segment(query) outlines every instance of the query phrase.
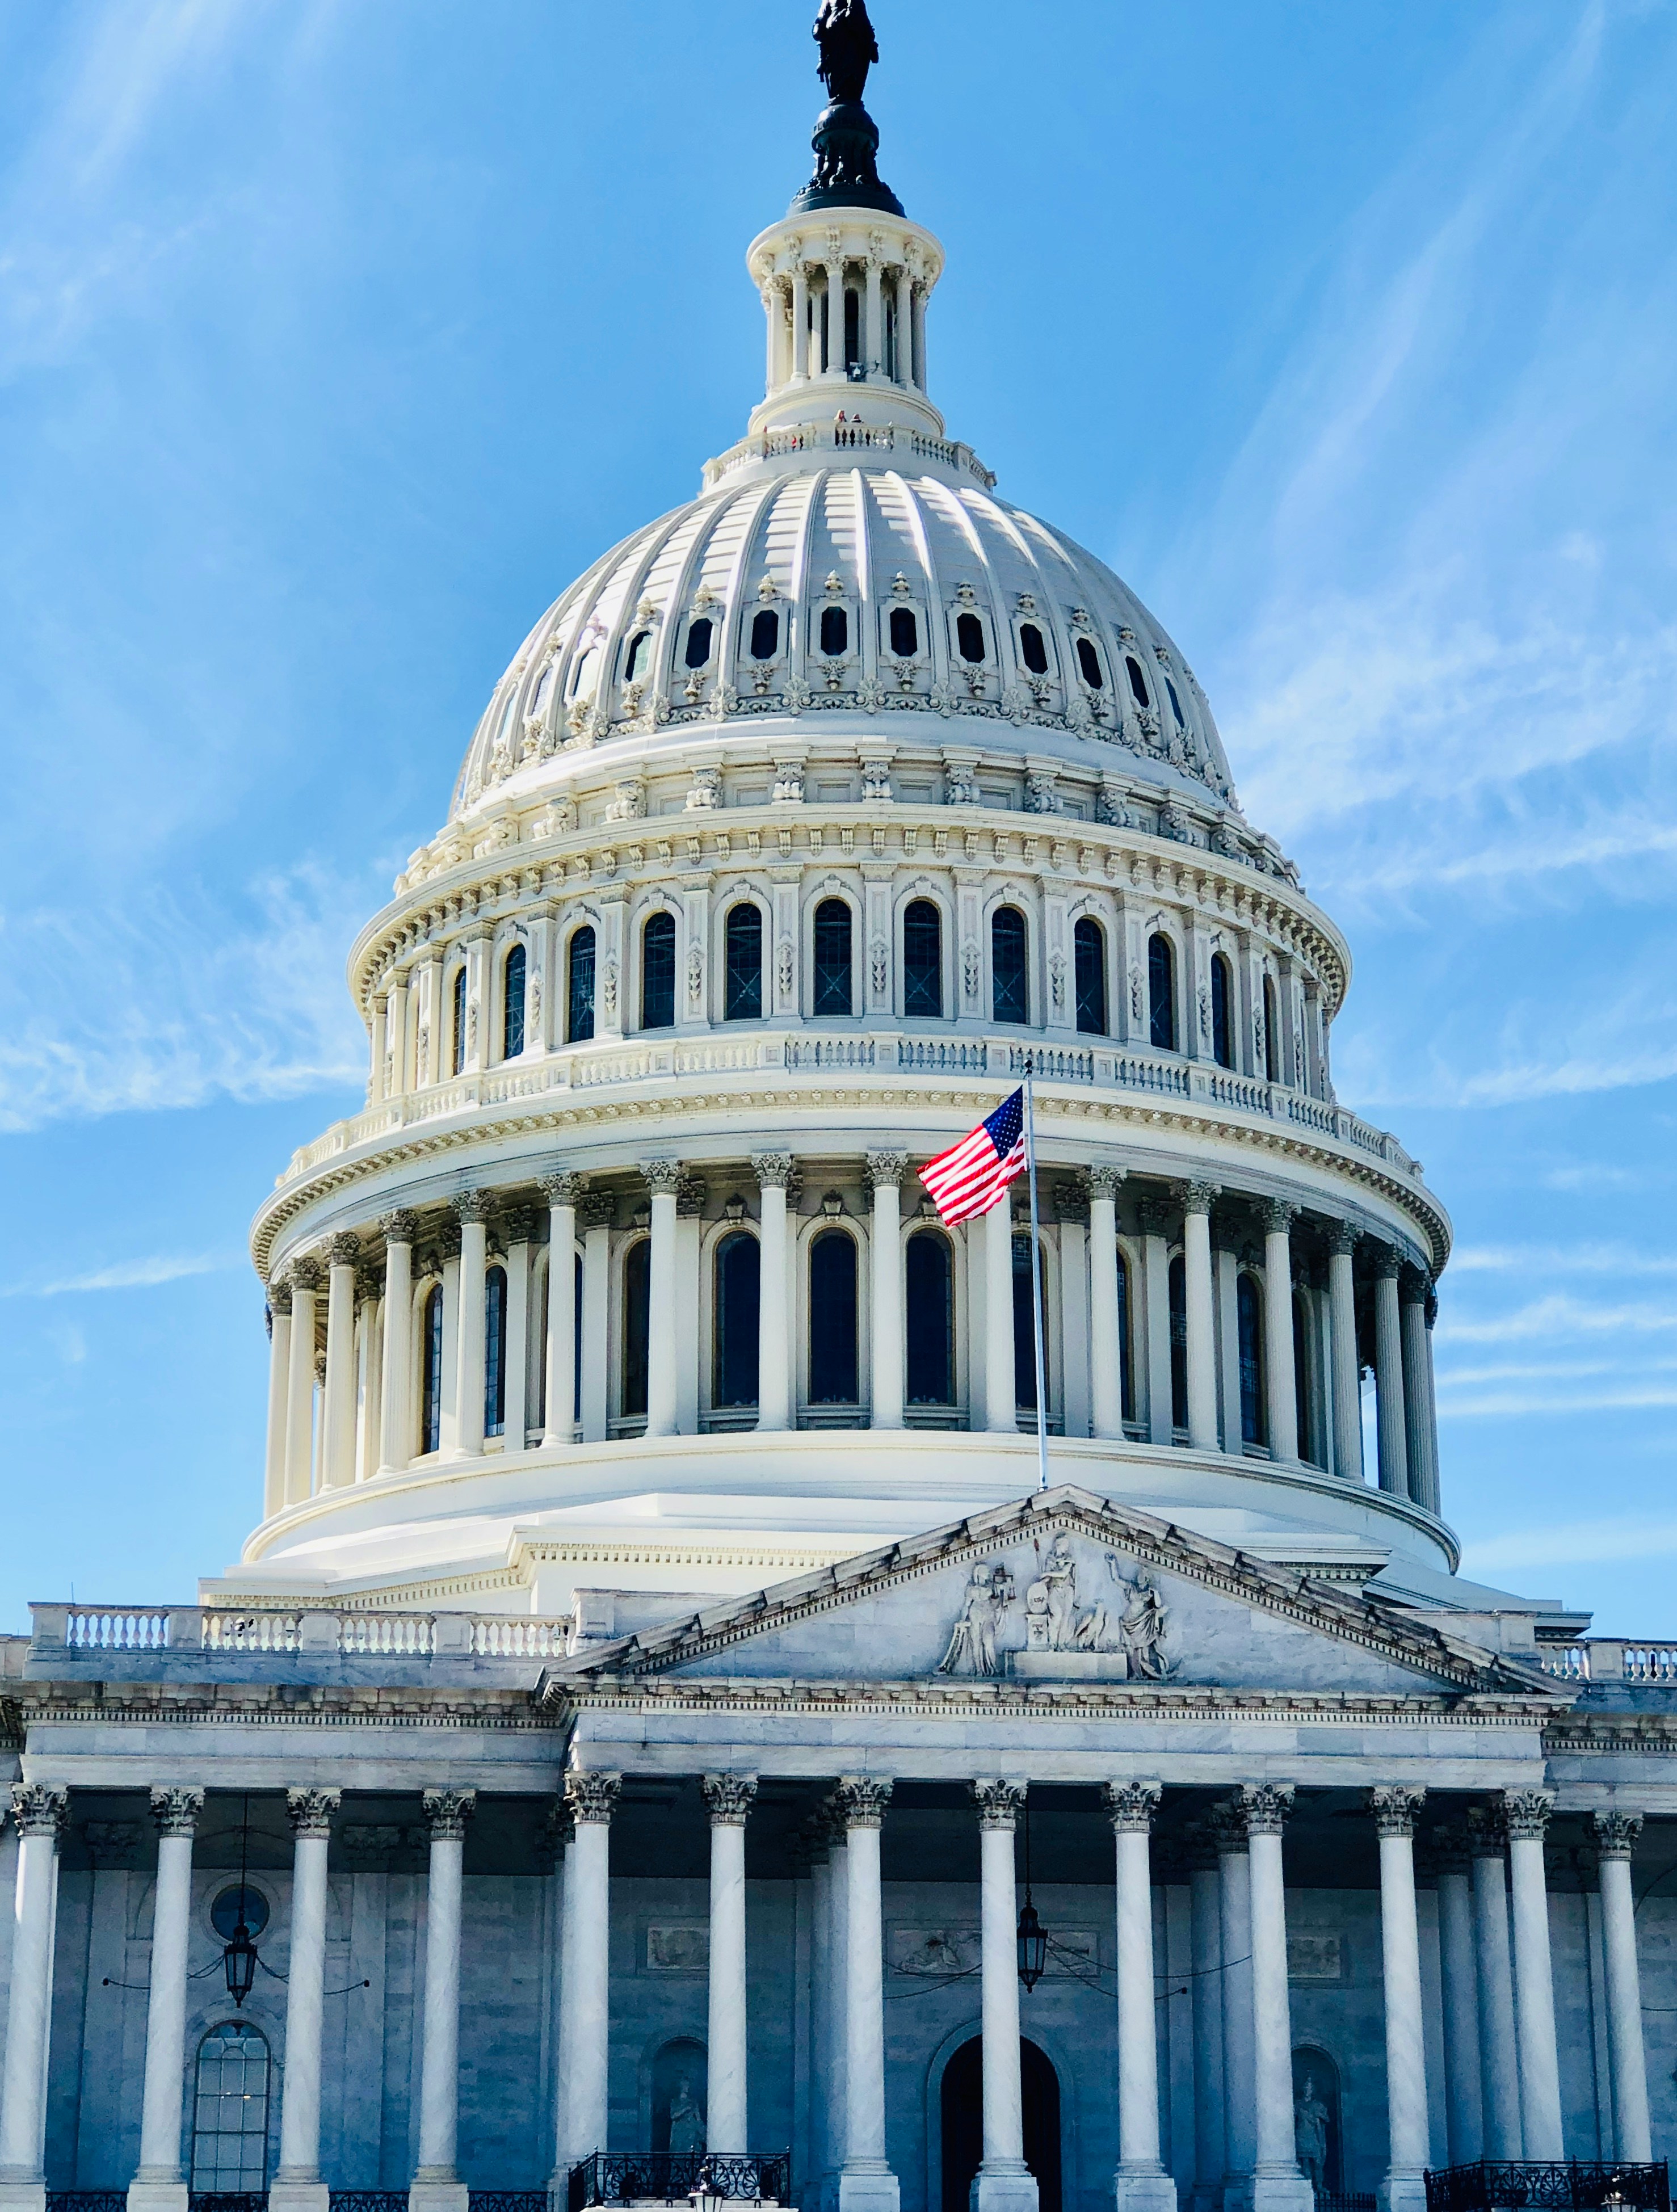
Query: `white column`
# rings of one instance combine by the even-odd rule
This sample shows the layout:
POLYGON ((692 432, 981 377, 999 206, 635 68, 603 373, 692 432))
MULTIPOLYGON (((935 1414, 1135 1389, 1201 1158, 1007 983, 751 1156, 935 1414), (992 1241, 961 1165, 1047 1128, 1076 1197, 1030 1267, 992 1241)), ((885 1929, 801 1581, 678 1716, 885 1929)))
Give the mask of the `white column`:
POLYGON ((1251 1946, 1255 2124, 1252 2212, 1312 2212, 1314 2192, 1297 2165, 1295 2148, 1289 1986, 1287 1968, 1282 1832, 1294 1793, 1291 1784, 1243 1784, 1240 1796, 1248 1830, 1251 1897, 1251 1946))
POLYGON ((1198 1830, 1191 1838, 1195 1852, 1189 1875, 1195 2164, 1193 2212, 1218 2212, 1222 2203, 1224 2168, 1224 2101, 1222 1984, 1224 1977, 1218 1859, 1208 1833, 1198 1830))
POLYGON ((1377 1448, 1379 1486, 1382 1492, 1406 1498, 1408 1493, 1407 1452, 1404 1406, 1398 1282, 1401 1257, 1393 1247, 1376 1248, 1375 1317, 1377 1448))
POLYGON ((1147 1407, 1146 1415, 1150 1441, 1156 1445, 1170 1446, 1173 1439, 1168 1243, 1165 1209, 1158 1200, 1144 1200, 1139 1210, 1142 1233, 1146 1357, 1147 1407))
POLYGON ((1251 1891, 1249 1850, 1243 1813, 1237 1803, 1224 1803, 1214 1808, 1210 1822, 1218 1861, 1221 1994, 1224 2140, 1224 2203, 1237 2203, 1249 2189, 1255 2153, 1253 2132, 1255 2097, 1251 1963, 1251 1891))
POLYGON ((811 2083, 807 2203, 830 2166, 831 2115, 836 2098, 836 2085, 831 2070, 830 1994, 832 1978, 831 1928, 831 1869, 825 1820, 817 1814, 804 1825, 810 1856, 811 1905, 810 1978, 810 2076, 811 2083))
POLYGON ((357 1480, 366 1480, 377 1473, 380 1465, 383 1380, 383 1302, 365 1275, 361 1282, 361 1364, 357 1480))
POLYGON ((374 995, 370 1025, 368 1106, 382 1103, 388 1095, 387 1046, 387 1000, 385 994, 381 992, 374 995))
POLYGON ((827 2154, 829 2186, 823 2193, 823 2207, 836 2203, 848 2132, 848 1994, 849 1864, 848 1838, 839 1795, 836 1790, 823 1808, 829 1838, 830 1915, 829 1951, 831 1963, 827 2026, 831 2090, 827 2123, 827 2154))
POLYGON ((1524 2157, 1529 2161, 1559 2160, 1565 2155, 1543 1844, 1554 1794, 1546 1790, 1505 1790, 1502 1803, 1509 1842, 1521 2119, 1524 2157))
POLYGON ((1297 1209, 1283 1200, 1264 1200, 1258 1208, 1265 1225, 1265 1376, 1271 1459, 1286 1463, 1297 1461, 1298 1447, 1290 1228, 1297 1209))
POLYGON ((898 267, 895 278, 896 348, 896 380, 901 386, 910 386, 913 380, 913 325, 912 279, 906 266, 898 267))
POLYGON ((870 254, 864 264, 865 286, 863 302, 863 328, 860 333, 860 349, 866 374, 872 379, 884 374, 884 314, 880 264, 875 256, 870 254))
POLYGON ((1598 1856, 1616 2156, 1625 2162, 1647 2163, 1653 2158, 1631 1868, 1631 1854, 1643 1826, 1643 1815, 1607 1809, 1594 1813, 1593 1824, 1598 1856))
POLYGON ((1455 2165, 1474 2161, 1485 2155, 1480 2022, 1468 1852, 1463 1831, 1435 1832, 1449 2163, 1455 2165))
POLYGON ((545 1415, 543 1449, 555 1449, 569 1444, 574 1437, 575 1406, 575 1262, 576 1206, 583 1188, 583 1177, 568 1171, 544 1177, 541 1187, 550 1205, 544 1376, 545 1415))
POLYGON ((755 1775, 706 1774, 701 1781, 710 1822, 709 1963, 708 1974, 707 2149, 716 2154, 743 2154, 750 2148, 747 2082, 747 2007, 744 1831, 758 1784, 755 1775))
POLYGON ((548 2189, 564 2201, 572 2158, 570 2118, 574 2105, 569 2071, 573 2056, 567 2027, 575 1978, 575 1826, 568 1804, 562 1798, 549 1812, 559 1854, 558 1990, 553 2086, 553 2125, 555 2162, 548 2189))
POLYGON ((386 1097, 400 1098, 409 1089, 407 1071, 408 983, 405 975, 393 981, 388 992, 386 1036, 386 1097))
POLYGON ((772 278, 761 288, 761 296, 765 313, 766 335, 765 391, 769 393, 775 390, 780 380, 778 351, 779 348, 781 295, 778 281, 772 278))
POLYGON ((610 1194, 590 1191, 580 1199, 577 1210, 584 1245, 582 1346, 580 1403, 581 1437, 585 1443, 605 1441, 609 1432, 609 1277, 611 1226, 613 1207, 610 1194))
POLYGON ((290 1271, 293 1297, 286 1419, 286 1503, 289 1507, 307 1501, 313 1487, 313 1406, 315 1382, 316 1297, 320 1273, 313 1260, 302 1258, 293 1262, 290 1271))
POLYGON ((1218 1244, 1213 1250, 1218 1355, 1220 1431, 1223 1449, 1237 1456, 1243 1453, 1244 1439, 1242 1428, 1238 1313, 1238 1253, 1226 1244, 1218 1244))
MULTIPOLYGON (((699 1372, 700 1300, 704 1209, 708 1192, 702 1178, 684 1173, 677 1187, 676 1206, 674 1330, 677 1371, 677 1419, 678 1434, 693 1435, 699 1431, 700 1376, 699 1372)), ((788 1312, 792 1312, 790 1267, 785 1274, 788 1312)))
POLYGON ((1117 1281, 1116 1195, 1126 1171, 1112 1165, 1097 1165, 1089 1171, 1090 1216, 1089 1236, 1091 1300, 1091 1361, 1092 1432, 1098 1438, 1121 1438, 1123 1434, 1120 1322, 1117 1281))
POLYGON ((677 1433, 677 1389, 675 1331, 672 1325, 676 1303, 675 1244, 679 1164, 673 1159, 655 1159, 641 1164, 651 1193, 651 1233, 647 1437, 666 1437, 677 1433))
POLYGON ((804 266, 800 264, 793 273, 793 377, 794 381, 806 381, 810 372, 809 295, 807 278, 804 266))
POLYGON ((793 1168, 790 1153, 761 1152, 751 1156, 760 1194, 758 1430, 781 1431, 791 1426, 788 1311, 784 1289, 787 1278, 787 1187, 793 1168))
POLYGON ((1428 1284, 1419 1273, 1406 1268, 1400 1279, 1400 1334, 1402 1370, 1408 1493, 1413 1501, 1430 1510, 1436 1510, 1436 1480, 1428 1462, 1430 1436, 1428 1399, 1430 1351, 1425 1319, 1428 1284))
POLYGON ((491 1204, 487 1192, 474 1190, 459 1193, 453 1204, 460 1228, 461 1248, 459 1263, 456 1331, 455 1450, 458 1456, 481 1456, 485 1432, 487 1223, 491 1204))
POLYGON ((985 1279, 985 1405, 987 1430, 1000 1433, 1018 1433, 1013 1331, 1012 1255, 1012 1220, 1010 1198, 1006 1194, 982 1218, 985 1279))
MULTIPOLYGON (((1083 1192, 1077 1184, 1061 1181, 1055 1189, 1054 1208, 1058 1215, 1058 1331, 1060 1356, 1063 1430, 1067 1437, 1085 1437, 1093 1434, 1091 1413, 1086 1208, 1083 1192)), ((1045 1352, 1052 1350, 1054 1324, 1051 1315, 1045 1324, 1050 1333, 1045 1340, 1045 1352)), ((1051 1357, 1047 1363, 1047 1379, 1051 1390, 1054 1369, 1051 1357)))
POLYGON ((412 1247, 417 1231, 416 1215, 401 1209, 385 1218, 380 1224, 386 1239, 386 1279, 380 1423, 380 1472, 398 1471, 409 1466, 414 1448, 414 1413, 411 1391, 412 1343, 412 1247))
POLYGON ((1191 1448, 1213 1452, 1218 1448, 1210 1215, 1219 1186, 1194 1181, 1181 1186, 1180 1194, 1184 1208, 1184 1255, 1188 1433, 1191 1448))
POLYGON ((321 2084, 330 1827, 341 1798, 336 1790, 289 1788, 286 1809, 294 1836, 294 1871, 286 2021, 284 2094, 282 2101, 279 2169, 270 2194, 269 2212, 328 2212, 328 2190, 320 2175, 321 2084))
POLYGON ((352 1484, 355 1476, 355 1270, 360 1256, 360 1241, 352 1232, 333 1236, 330 1244, 325 1385, 322 1404, 322 1457, 323 1486, 334 1487, 352 1484))
POLYGON ((1334 1422, 1334 1472, 1343 1479, 1360 1483, 1364 1474, 1360 1393, 1360 1364, 1357 1346, 1353 1258, 1357 1234, 1348 1223, 1333 1224, 1328 1231, 1334 1422))
POLYGON ((1114 2188, 1118 2212, 1176 2212, 1176 2186, 1161 2163, 1150 1836, 1163 1789, 1158 1781, 1108 1782, 1103 1796, 1115 1833, 1116 1961, 1120 2149, 1114 2188))
POLYGON ((1425 1331, 1425 1394, 1427 1431, 1427 1462, 1431 1490, 1428 1502, 1431 1511, 1442 1516, 1442 1478, 1437 1413, 1436 1375, 1433 1350, 1437 1302, 1436 1290, 1428 1297, 1424 1310, 1425 1331))
POLYGON ((11 1785, 11 1809, 19 1839, 3 2074, 0 2074, 0 2205, 14 2212, 44 2212, 43 2126, 51 2019, 52 1944, 58 1839, 68 1814, 68 1790, 58 1785, 17 1783, 11 1785))
POLYGON ((872 1239, 869 1276, 872 1312, 871 1346, 872 1428, 900 1430, 903 1425, 905 1348, 902 1297, 902 1255, 900 1232, 900 1184, 906 1168, 906 1153, 892 1151, 872 1151, 866 1156, 866 1171, 872 1191, 872 1239))
POLYGON ((916 282, 913 287, 911 306, 913 373, 914 385, 922 392, 928 390, 926 316, 927 289, 923 282, 916 282))
POLYGON ((1419 1933, 1413 1863, 1413 1833, 1416 1814, 1426 1794, 1421 1787, 1383 1784, 1369 1790, 1369 1802, 1378 1835, 1381 1881, 1381 1915, 1389 2156, 1388 2168, 1376 2192, 1380 2212, 1425 2206, 1425 2173, 1431 2161, 1419 1933))
POLYGON ((826 374, 842 378, 845 368, 845 295, 842 258, 826 264, 826 301, 825 345, 823 363, 826 374))
POLYGON ((622 1785, 617 1773, 572 1771, 566 1775, 566 1794, 575 1827, 566 1871, 568 1928, 571 1930, 561 2028, 561 2074, 568 2103, 562 2122, 560 2166, 564 2172, 608 2145, 609 1918, 609 1826, 622 1785))
POLYGON ((978 1809, 981 1850, 981 1996, 982 2096, 982 2157, 971 2196, 972 2212, 1036 2212, 1039 2193, 1024 2159, 1019 1996, 1016 1938, 1015 1826, 1025 1785, 1003 1779, 980 1779, 969 1785, 978 1809))
POLYGON ((158 1836, 138 2166, 127 2197, 132 2212, 185 2212, 188 2189, 181 2164, 187 1961, 191 1928, 193 1839, 205 1796, 202 1789, 155 1788, 150 1792, 150 1808, 158 1836))
POLYGON ((1498 2161, 1519 2160, 1522 2155, 1517 2055, 1513 2010, 1513 1984, 1502 1819, 1498 1808, 1474 1807, 1467 1815, 1472 1869, 1481 2059, 1481 2088, 1486 2155, 1498 2161))
POLYGON ((888 1780, 846 1777, 840 1783, 838 1794, 847 1832, 847 1917, 846 1936, 847 2132, 845 2160, 839 2184, 838 2212, 899 2212, 900 2187, 885 2158, 882 1909, 880 1880, 880 1829, 892 1785, 888 1780))
POLYGON ((464 1843, 466 1824, 475 1810, 476 1790, 434 1789, 423 1791, 422 1805, 429 1840, 418 2162, 410 2195, 411 2212, 467 2212, 467 2191, 457 2172, 459 1984, 464 1843))
POLYGON ((270 1518, 284 1507, 286 1462, 286 1428, 289 1394, 292 1298, 289 1283, 281 1280, 270 1283, 268 1296, 270 1345, 264 1481, 264 1518, 270 1518))

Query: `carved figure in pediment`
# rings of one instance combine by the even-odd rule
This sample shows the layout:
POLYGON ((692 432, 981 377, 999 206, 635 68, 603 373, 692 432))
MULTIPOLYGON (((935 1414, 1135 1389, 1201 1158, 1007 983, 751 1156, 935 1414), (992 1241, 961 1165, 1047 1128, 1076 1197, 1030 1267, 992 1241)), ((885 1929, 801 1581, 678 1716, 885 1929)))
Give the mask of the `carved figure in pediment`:
POLYGON ((1164 1653, 1170 1611, 1145 1570, 1138 1568, 1133 1582, 1127 1582, 1119 1570, 1116 1554, 1108 1553, 1108 1564, 1114 1578, 1124 1595, 1124 1610, 1118 1626, 1133 1676, 1162 1680, 1170 1675, 1173 1663, 1164 1653))
POLYGON ((1108 1609, 1100 1602, 1079 1612, 1076 1579, 1076 1560, 1070 1538, 1062 1532, 1053 1539, 1036 1578, 1029 1584, 1024 1596, 1027 1650, 1103 1651, 1114 1649, 1108 1609))
POLYGON ((1014 1587, 1012 1577, 1001 1563, 981 1563, 973 1572, 938 1672, 951 1674, 966 1673, 980 1676, 993 1676, 1000 1671, 996 1636, 1007 1606, 1014 1600, 1014 1587))

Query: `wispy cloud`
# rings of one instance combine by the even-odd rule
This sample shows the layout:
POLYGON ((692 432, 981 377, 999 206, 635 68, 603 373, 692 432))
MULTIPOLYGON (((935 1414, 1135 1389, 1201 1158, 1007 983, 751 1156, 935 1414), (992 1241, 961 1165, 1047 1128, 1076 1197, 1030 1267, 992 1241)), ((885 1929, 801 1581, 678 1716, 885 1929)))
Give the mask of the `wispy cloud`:
POLYGON ((1677 1276, 1677 1255, 1619 1243, 1595 1243, 1565 1246, 1551 1244, 1457 1245, 1449 1261, 1453 1277, 1466 1273, 1571 1273, 1620 1277, 1630 1275, 1677 1276))
POLYGON ((1610 1305, 1595 1305, 1560 1292, 1539 1298, 1504 1315, 1469 1318, 1451 1316, 1440 1328, 1447 1344, 1510 1342, 1577 1334, 1628 1334, 1650 1335, 1677 1329, 1677 1308, 1642 1301, 1621 1302, 1610 1305))
POLYGON ((21 1282, 0 1286, 0 1297, 52 1297, 71 1293, 89 1293, 155 1287, 183 1279, 222 1271, 238 1264, 233 1258, 210 1254, 186 1255, 155 1255, 112 1264, 78 1274, 37 1283, 21 1282))

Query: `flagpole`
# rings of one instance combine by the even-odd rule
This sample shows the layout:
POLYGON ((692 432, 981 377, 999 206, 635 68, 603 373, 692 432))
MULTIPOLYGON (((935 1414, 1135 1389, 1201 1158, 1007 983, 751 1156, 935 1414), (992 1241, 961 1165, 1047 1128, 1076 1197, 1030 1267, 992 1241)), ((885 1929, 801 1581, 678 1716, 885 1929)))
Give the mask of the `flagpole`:
POLYGON ((1027 1054, 1025 1066, 1026 1171, 1029 1187, 1033 1332, 1040 1490, 1046 1492, 1048 1486, 1044 1344, 1034 1131, 1033 1054, 1027 1054))

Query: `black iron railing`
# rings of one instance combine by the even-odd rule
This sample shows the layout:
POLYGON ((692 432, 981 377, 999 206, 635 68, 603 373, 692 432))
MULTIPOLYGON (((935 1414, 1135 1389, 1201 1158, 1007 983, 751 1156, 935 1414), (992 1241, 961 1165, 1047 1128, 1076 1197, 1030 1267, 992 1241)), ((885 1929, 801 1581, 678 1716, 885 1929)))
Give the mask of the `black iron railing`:
POLYGON ((1316 2191, 1315 2198, 1315 2212, 1376 2212, 1376 2200, 1374 2192, 1334 2191, 1316 2191))
MULTIPOLYGON (((470 2212, 550 2212, 550 2191, 544 2188, 535 2190, 471 2190, 468 2191, 470 2212)), ((404 2212, 407 2200, 404 2197, 402 2201, 404 2212)))
POLYGON ((193 2191, 188 2196, 188 2212, 266 2212, 268 2199, 266 2191, 240 2192, 203 2192, 193 2191))
POLYGON ((47 2191, 46 2200, 46 2212, 125 2212, 126 2191, 47 2191))
POLYGON ((790 2200, 790 2154, 631 2153, 597 2153, 570 2169, 566 2212, 587 2212, 587 2208, 641 2201, 681 2203, 701 2195, 744 2203, 769 2201, 784 2205, 790 2200))
POLYGON ((329 2212, 407 2212, 409 2192, 404 2190, 335 2190, 329 2191, 329 2212))
POLYGON ((1671 2212, 1668 2162, 1515 2161, 1481 2160, 1425 2173, 1428 2212, 1671 2212))

